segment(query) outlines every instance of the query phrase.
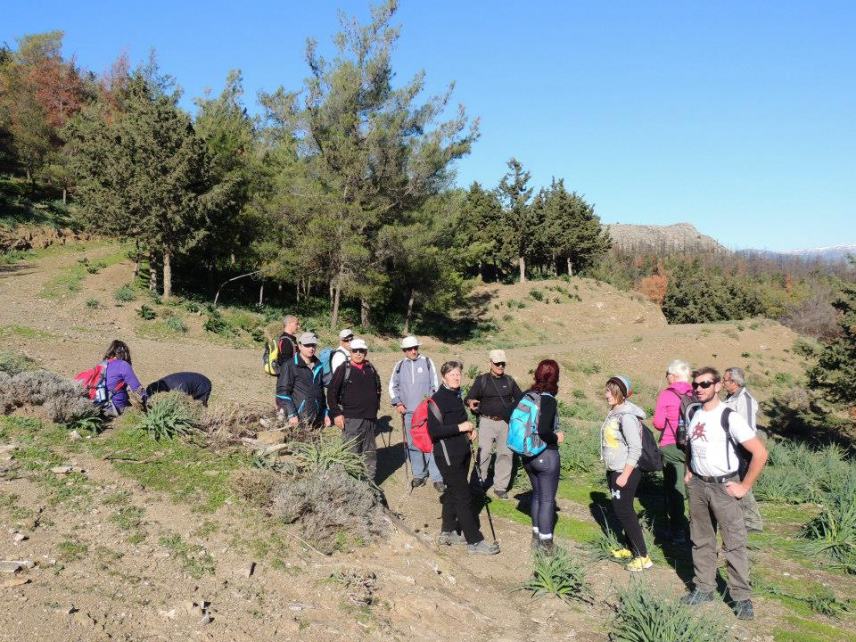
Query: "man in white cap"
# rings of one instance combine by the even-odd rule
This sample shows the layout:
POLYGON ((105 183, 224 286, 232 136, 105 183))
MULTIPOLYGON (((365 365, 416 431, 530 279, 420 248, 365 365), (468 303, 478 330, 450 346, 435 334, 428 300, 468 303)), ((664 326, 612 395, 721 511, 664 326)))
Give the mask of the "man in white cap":
POLYGON ((490 367, 489 372, 478 375, 464 400, 470 410, 479 415, 478 439, 479 443, 478 462, 482 480, 487 482, 493 448, 495 444, 496 454, 493 482, 494 494, 501 499, 505 499, 510 485, 513 465, 513 452, 507 447, 508 423, 510 416, 523 394, 514 379, 505 373, 506 357, 504 350, 497 349, 489 351, 490 367))
POLYGON ((351 353, 350 352, 351 343, 354 337, 353 333, 351 329, 344 329, 340 331, 338 336, 340 345, 334 350, 330 359, 331 372, 334 373, 339 366, 350 360, 351 353))
POLYGON ((327 412, 322 379, 322 366, 315 354, 318 341, 316 336, 310 332, 304 332, 298 337, 296 353, 287 361, 283 362, 277 382, 276 399, 279 412, 287 418, 289 424, 296 425, 302 421, 312 427, 319 427, 323 424, 329 426, 330 422, 327 412))
POLYGON ((353 442, 352 450, 363 457, 370 481, 374 479, 376 470, 376 437, 375 432, 381 394, 381 383, 379 374, 366 357, 368 349, 364 340, 355 337, 351 342, 351 358, 335 371, 327 391, 327 399, 330 416, 337 427, 343 430, 343 440, 353 442))
POLYGON ((407 336, 400 343, 404 356, 394 367, 389 383, 389 393, 392 405, 403 419, 406 442, 412 473, 411 488, 424 485, 429 477, 438 492, 442 492, 444 488, 441 474, 431 453, 425 454, 413 445, 410 432, 413 413, 422 400, 433 395, 439 387, 437 371, 431 359, 419 353, 420 344, 416 336, 407 336))

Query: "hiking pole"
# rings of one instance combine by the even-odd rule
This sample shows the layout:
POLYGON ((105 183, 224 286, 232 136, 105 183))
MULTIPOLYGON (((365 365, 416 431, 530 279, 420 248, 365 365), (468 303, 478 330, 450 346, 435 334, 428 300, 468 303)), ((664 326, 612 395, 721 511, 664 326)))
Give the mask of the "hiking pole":
MULTIPOLYGON (((497 541, 489 505, 490 501, 486 493, 485 494, 485 500, 484 505, 487 515, 493 540, 495 542, 497 541)), ((474 447, 472 442, 470 442, 470 447, 472 456, 475 463, 474 467, 475 469, 477 478, 481 487, 484 488, 484 481, 481 476, 479 463, 476 458, 474 447)))

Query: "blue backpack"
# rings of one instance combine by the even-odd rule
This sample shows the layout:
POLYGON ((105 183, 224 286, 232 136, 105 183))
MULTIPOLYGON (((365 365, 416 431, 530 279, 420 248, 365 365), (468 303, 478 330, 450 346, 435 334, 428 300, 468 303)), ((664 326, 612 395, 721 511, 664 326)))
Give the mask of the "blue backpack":
POLYGON ((508 448, 514 452, 523 456, 531 457, 539 454, 547 447, 538 434, 538 422, 540 413, 541 395, 530 391, 525 394, 512 413, 510 418, 507 441, 508 448))
MULTIPOLYGON (((322 366, 322 382, 324 387, 328 386, 332 379, 333 372, 332 367, 332 358, 337 351, 342 351, 344 353, 340 348, 324 347, 317 356, 322 366)), ((349 361, 349 359, 346 354, 346 361, 349 361)))

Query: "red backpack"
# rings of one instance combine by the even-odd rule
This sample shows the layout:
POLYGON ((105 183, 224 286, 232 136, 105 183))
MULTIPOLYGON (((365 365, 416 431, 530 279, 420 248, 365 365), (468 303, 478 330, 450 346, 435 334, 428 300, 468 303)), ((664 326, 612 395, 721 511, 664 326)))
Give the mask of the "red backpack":
MULTIPOLYGON (((107 403, 112 395, 107 389, 106 381, 107 365, 107 361, 103 361, 94 367, 76 374, 74 380, 82 384, 86 390, 90 400, 99 405, 107 403)), ((114 393, 119 391, 125 386, 125 382, 121 381, 115 387, 114 393)))
POLYGON ((428 416, 429 410, 438 421, 442 422, 442 416, 436 403, 431 397, 427 397, 419 403, 413 414, 411 425, 411 438, 414 446, 423 453, 433 453, 433 441, 428 430, 428 416))

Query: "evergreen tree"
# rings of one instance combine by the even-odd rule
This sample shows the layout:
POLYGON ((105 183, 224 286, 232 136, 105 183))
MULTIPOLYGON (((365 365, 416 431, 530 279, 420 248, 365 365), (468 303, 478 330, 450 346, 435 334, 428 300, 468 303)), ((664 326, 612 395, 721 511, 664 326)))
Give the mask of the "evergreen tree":
POLYGON ((516 258, 519 268, 519 277, 521 283, 526 281, 526 260, 534 255, 537 249, 536 229, 537 220, 530 202, 534 188, 529 187, 530 173, 523 170, 522 164, 515 158, 511 158, 507 163, 509 170, 501 181, 496 191, 503 205, 504 221, 502 239, 505 258, 509 259, 516 258))
POLYGON ((844 283, 841 294, 833 304, 840 313, 839 323, 840 336, 825 346, 820 355, 817 364, 808 372, 810 387, 818 392, 827 400, 835 404, 843 404, 852 408, 856 403, 856 379, 853 374, 856 370, 856 286, 852 283, 844 283))
POLYGON ((489 276, 495 279, 507 269, 504 263, 503 245, 505 220, 502 206, 495 191, 485 189, 477 182, 473 182, 463 199, 456 222, 453 224, 455 233, 454 246, 457 259, 463 270, 471 274, 480 274, 484 280, 489 276))

